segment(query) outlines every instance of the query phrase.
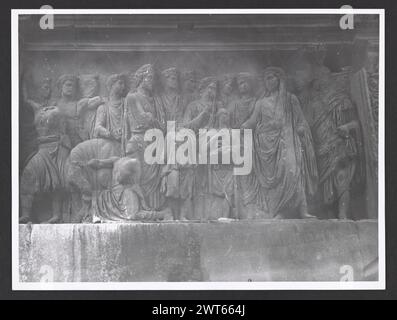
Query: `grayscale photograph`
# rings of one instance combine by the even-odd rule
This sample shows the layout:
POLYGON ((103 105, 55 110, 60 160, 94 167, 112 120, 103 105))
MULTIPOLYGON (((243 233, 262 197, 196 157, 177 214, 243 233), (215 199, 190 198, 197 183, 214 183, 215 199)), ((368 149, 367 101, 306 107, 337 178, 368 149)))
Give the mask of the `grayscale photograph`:
POLYGON ((217 289, 381 289, 385 288, 384 181, 384 82, 384 11, 376 9, 359 11, 318 10, 294 13, 292 9, 269 13, 264 10, 208 10, 197 13, 187 10, 150 11, 106 10, 98 11, 38 10, 13 10, 12 76, 13 188, 13 288, 17 290, 88 289, 108 290, 217 289))

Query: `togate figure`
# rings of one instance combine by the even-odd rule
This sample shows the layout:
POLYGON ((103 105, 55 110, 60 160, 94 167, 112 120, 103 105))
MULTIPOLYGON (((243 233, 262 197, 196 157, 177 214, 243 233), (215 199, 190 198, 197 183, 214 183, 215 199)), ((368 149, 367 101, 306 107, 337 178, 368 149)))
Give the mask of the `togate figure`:
POLYGON ((282 218, 298 208, 298 216, 302 218, 314 218, 308 213, 306 196, 315 194, 317 179, 317 168, 310 129, 300 108, 298 99, 286 90, 284 70, 276 67, 268 67, 264 72, 265 93, 256 103, 254 111, 249 119, 241 127, 254 129, 254 170, 260 185, 260 191, 266 202, 270 215, 276 218, 282 218))
POLYGON ((126 80, 124 76, 120 74, 113 74, 107 78, 107 88, 110 95, 103 105, 99 106, 97 110, 93 136, 96 138, 100 138, 109 140, 121 146, 123 124, 124 102, 124 95, 126 88, 126 80))
POLYGON ((135 91, 129 93, 125 99, 124 110, 124 122, 122 142, 124 152, 127 144, 131 140, 137 139, 143 143, 139 157, 142 165, 142 172, 140 184, 143 190, 148 206, 153 210, 161 209, 164 205, 164 196, 160 193, 161 175, 161 165, 155 164, 148 164, 144 162, 143 155, 146 143, 143 138, 146 130, 156 128, 164 130, 164 125, 162 119, 162 112, 159 105, 156 102, 153 96, 154 82, 154 71, 152 65, 148 64, 139 68, 134 75, 134 82, 136 86, 135 91))

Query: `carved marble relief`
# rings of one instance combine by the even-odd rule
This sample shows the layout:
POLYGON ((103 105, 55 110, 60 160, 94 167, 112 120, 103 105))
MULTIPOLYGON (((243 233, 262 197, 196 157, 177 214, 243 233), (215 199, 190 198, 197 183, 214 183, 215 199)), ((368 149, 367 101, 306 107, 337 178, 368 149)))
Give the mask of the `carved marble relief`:
MULTIPOLYGON (((365 181, 365 165, 362 118, 357 113, 357 106, 350 96, 350 69, 335 73, 314 60, 308 69, 297 71, 272 66, 217 74, 195 69, 188 65, 182 67, 171 65, 161 69, 154 64, 145 64, 129 72, 69 74, 60 75, 53 91, 51 77, 44 78, 34 99, 26 94, 23 101, 26 108, 31 108, 35 116, 38 150, 29 157, 21 174, 21 222, 51 223, 72 222, 100 223, 138 221, 243 219, 325 218, 316 211, 330 209, 327 218, 352 219, 354 189, 365 181), (151 142, 145 140, 145 132, 156 129, 166 136, 171 133, 168 124, 174 120, 176 135, 188 129, 192 132, 189 141, 199 138, 201 129, 222 130, 232 140, 232 130, 239 130, 242 138, 245 129, 252 129, 252 169, 247 175, 233 175, 236 164, 232 162, 212 164, 148 163, 144 155, 151 142), (34 207, 40 200, 51 204, 49 216, 38 215, 34 207)), ((366 72, 372 112, 377 115, 377 72, 366 72)), ((179 141, 175 147, 186 146, 199 154, 198 146, 179 141)), ((219 149, 207 151, 222 154, 224 147, 219 143, 219 149)))

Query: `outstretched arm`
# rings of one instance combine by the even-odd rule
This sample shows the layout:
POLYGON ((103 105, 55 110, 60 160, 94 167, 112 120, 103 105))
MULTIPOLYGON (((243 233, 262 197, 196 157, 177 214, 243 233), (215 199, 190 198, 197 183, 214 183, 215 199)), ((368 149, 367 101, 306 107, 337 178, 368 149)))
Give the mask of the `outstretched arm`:
POLYGON ((97 97, 89 98, 84 98, 78 101, 77 106, 77 115, 79 116, 84 112, 88 110, 94 110, 104 103, 106 102, 99 96, 95 96, 97 97))
POLYGON ((104 159, 91 159, 91 160, 87 162, 87 166, 91 167, 93 169, 109 168, 113 168, 114 163, 118 160, 119 160, 119 157, 110 157, 112 158, 104 159))

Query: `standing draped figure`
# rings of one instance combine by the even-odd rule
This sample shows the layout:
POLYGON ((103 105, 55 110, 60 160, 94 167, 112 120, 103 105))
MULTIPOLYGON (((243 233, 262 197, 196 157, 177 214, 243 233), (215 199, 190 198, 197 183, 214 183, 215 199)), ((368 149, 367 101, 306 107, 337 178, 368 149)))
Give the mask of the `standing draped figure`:
MULTIPOLYGON (((259 189, 259 184, 254 171, 252 170, 250 174, 235 177, 237 190, 236 199, 236 216, 241 219, 244 218, 264 218, 263 213, 267 213, 266 203, 262 198, 259 189)), ((236 75, 236 80, 238 96, 234 100, 229 103, 228 108, 230 115, 231 128, 236 129, 241 129, 242 125, 250 118, 254 110, 257 99, 254 94, 254 77, 251 73, 245 72, 241 72, 236 75)), ((241 141, 244 140, 242 136, 241 141)))
MULTIPOLYGON (((183 127, 189 129, 193 130, 198 138, 199 134, 199 129, 207 128, 211 123, 211 119, 215 119, 216 99, 218 87, 218 80, 214 77, 206 77, 201 80, 199 84, 199 98, 188 105, 184 115, 183 127)), ((197 165, 186 165, 183 170, 183 179, 181 179, 181 196, 184 200, 192 215, 190 219, 202 219, 207 218, 203 215, 207 214, 205 208, 205 198, 208 193, 208 166, 205 164, 201 164, 197 165)))
POLYGON ((94 138, 103 138, 112 141, 115 146, 121 148, 121 143, 123 123, 124 103, 124 94, 126 86, 126 81, 123 75, 117 74, 110 75, 107 80, 107 85, 109 96, 105 103, 97 109, 96 118, 94 129, 94 138))
MULTIPOLYGON (((179 129, 182 123, 184 112, 184 101, 182 96, 180 93, 180 76, 179 71, 174 67, 161 71, 162 92, 156 97, 156 104, 160 107, 161 113, 161 120, 168 129, 167 122, 174 122, 172 128, 179 129)), ((166 198, 166 205, 171 208, 175 220, 185 219, 180 209, 183 201, 181 197, 180 178, 180 166, 177 162, 176 164, 167 164, 163 167, 162 174, 163 178, 161 186, 161 191, 166 198)))
POLYGON ((143 145, 142 151, 140 155, 141 159, 139 159, 142 165, 142 174, 140 178, 140 184, 149 207, 154 210, 160 209, 164 203, 164 199, 160 193, 161 175, 161 165, 155 164, 147 164, 143 158, 143 153, 147 144, 144 140, 145 131, 153 128, 164 129, 162 118, 162 113, 160 108, 156 103, 153 97, 153 85, 154 71, 152 65, 146 64, 139 68, 134 75, 134 79, 136 90, 134 90, 127 95, 124 106, 124 121, 122 141, 124 152, 129 140, 137 140, 142 141, 143 145))
POLYGON ((350 192, 351 184, 356 170, 358 151, 359 125, 354 107, 350 99, 343 91, 336 88, 335 84, 331 79, 330 71, 325 67, 321 67, 318 71, 316 77, 316 82, 317 92, 314 107, 314 120, 312 128, 319 173, 319 181, 324 203, 328 205, 337 204, 338 218, 345 219, 349 216, 350 196, 350 192))
POLYGON ((301 111, 298 99, 286 90, 285 75, 282 69, 274 67, 268 67, 264 72, 265 93, 262 98, 257 101, 253 114, 241 127, 254 129, 254 169, 262 192, 267 203, 267 208, 272 216, 279 218, 293 210, 298 209, 300 218, 309 218, 313 217, 307 212, 306 194, 314 194, 316 188, 317 174, 316 162, 310 129, 301 111))

